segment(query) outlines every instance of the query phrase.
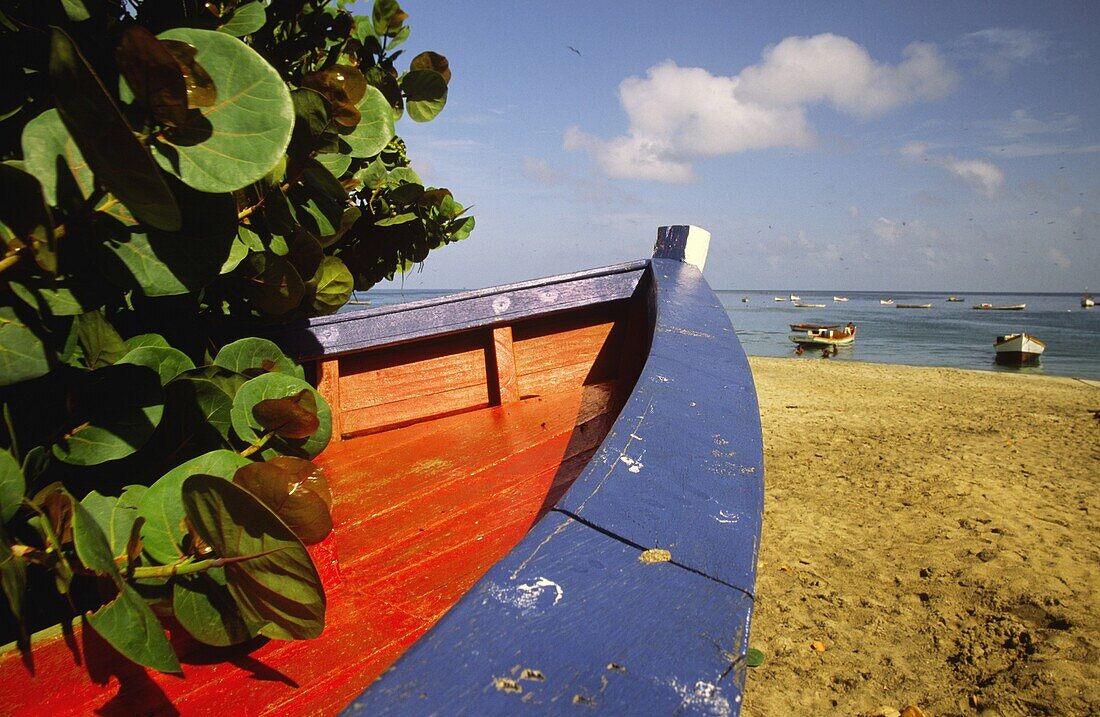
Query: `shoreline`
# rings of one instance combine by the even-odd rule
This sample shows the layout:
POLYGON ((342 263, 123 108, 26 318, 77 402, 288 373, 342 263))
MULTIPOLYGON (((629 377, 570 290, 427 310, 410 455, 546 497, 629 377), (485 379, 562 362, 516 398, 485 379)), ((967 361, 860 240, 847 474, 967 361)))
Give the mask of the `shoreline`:
POLYGON ((1090 714, 1100 705, 1100 619, 1094 602, 1100 590, 1100 425, 1091 412, 1100 408, 1100 386, 1088 379, 843 361, 750 357, 761 408, 765 454, 765 515, 750 644, 765 653, 765 664, 749 671, 743 714, 753 716, 805 713, 892 715, 913 703, 929 715, 1090 714))

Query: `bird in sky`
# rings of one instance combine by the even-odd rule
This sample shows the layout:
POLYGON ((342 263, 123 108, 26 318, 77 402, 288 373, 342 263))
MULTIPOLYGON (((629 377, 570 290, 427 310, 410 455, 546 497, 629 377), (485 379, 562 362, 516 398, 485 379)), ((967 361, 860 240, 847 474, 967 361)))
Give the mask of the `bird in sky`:
POLYGON ((581 52, 574 47, 572 46, 567 46, 569 50, 570 50, 575 53, 579 56, 581 56, 581 52))

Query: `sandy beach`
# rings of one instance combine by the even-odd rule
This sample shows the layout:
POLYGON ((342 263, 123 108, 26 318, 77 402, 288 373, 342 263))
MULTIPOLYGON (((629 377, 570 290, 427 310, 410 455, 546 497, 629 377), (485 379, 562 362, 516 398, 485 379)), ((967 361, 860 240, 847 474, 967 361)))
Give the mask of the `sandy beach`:
POLYGON ((766 654, 763 665, 749 671, 743 714, 752 717, 786 715, 896 715, 912 704, 926 715, 1100 715, 1100 419, 1100 386, 1074 379, 804 359, 751 358, 761 407, 766 465, 765 514, 751 643, 766 654))

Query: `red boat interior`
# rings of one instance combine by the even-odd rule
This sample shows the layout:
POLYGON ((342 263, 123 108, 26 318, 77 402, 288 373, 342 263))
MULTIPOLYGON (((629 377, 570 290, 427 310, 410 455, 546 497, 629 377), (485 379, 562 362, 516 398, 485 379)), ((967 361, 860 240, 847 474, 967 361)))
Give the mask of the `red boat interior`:
MULTIPOLYGON (((428 629, 553 506, 593 456, 632 389, 646 355, 648 323, 642 298, 637 297, 564 313, 328 358, 317 363, 318 387, 332 406, 334 440, 319 458, 333 490, 335 532, 311 549, 326 586, 328 601, 325 634, 303 642, 257 641, 226 649, 181 645, 184 677, 149 672, 116 655, 89 631, 33 641, 34 677, 22 666, 0 689, 0 713, 9 714, 331 714, 339 711, 428 629)), ((0 654, 0 674, 12 676, 19 652, 0 654)))

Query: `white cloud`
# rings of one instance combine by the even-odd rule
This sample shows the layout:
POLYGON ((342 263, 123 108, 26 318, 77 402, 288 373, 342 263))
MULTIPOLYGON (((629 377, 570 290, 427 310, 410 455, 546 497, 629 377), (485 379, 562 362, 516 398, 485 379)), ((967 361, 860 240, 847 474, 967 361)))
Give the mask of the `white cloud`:
POLYGON ((850 39, 827 33, 811 37, 789 37, 764 52, 761 63, 744 69, 738 77, 741 83, 738 94, 746 99, 768 105, 790 106, 827 101, 841 111, 861 117, 878 116, 896 107, 925 99, 937 99, 945 96, 955 87, 956 77, 933 44, 913 43, 902 50, 903 61, 895 66, 875 62, 865 49, 850 39))
POLYGON ((958 158, 952 155, 938 155, 929 153, 927 144, 917 142, 910 142, 900 148, 899 152, 902 158, 910 162, 920 161, 943 169, 966 184, 974 191, 988 198, 996 196, 1004 186, 1005 178, 1003 171, 996 165, 986 160, 958 158))
POLYGON ((830 34, 809 37, 792 37, 765 51, 760 62, 733 76, 715 75, 700 67, 681 67, 670 60, 650 68, 645 77, 628 77, 619 86, 619 99, 630 123, 624 134, 606 141, 573 126, 564 135, 564 149, 590 152, 600 169, 609 176, 678 183, 694 180, 693 162, 700 158, 774 147, 809 147, 815 142, 815 132, 805 116, 808 105, 827 102, 842 112, 862 118, 871 118, 903 105, 944 96, 954 88, 956 77, 933 45, 917 42, 904 49, 902 63, 891 65, 875 62, 863 48, 849 39, 830 34))
POLYGON ((1045 62, 1052 46, 1049 36, 1042 31, 997 28, 990 28, 964 35, 958 40, 957 49, 962 56, 977 59, 984 69, 1000 79, 1005 79, 1014 66, 1031 62, 1045 62))
POLYGON ((560 184, 563 180, 561 173, 554 169, 547 160, 541 158, 525 157, 523 160, 523 172, 525 176, 541 184, 552 185, 560 184))

